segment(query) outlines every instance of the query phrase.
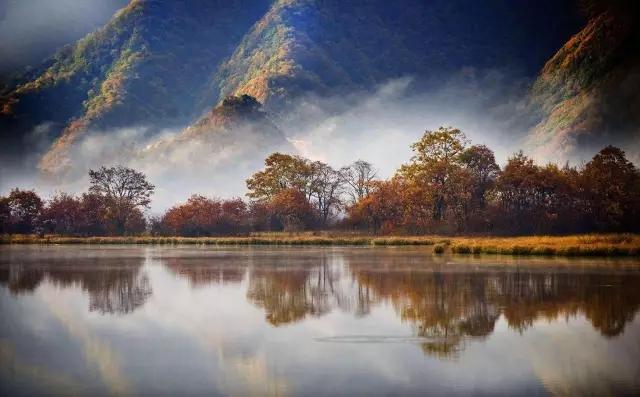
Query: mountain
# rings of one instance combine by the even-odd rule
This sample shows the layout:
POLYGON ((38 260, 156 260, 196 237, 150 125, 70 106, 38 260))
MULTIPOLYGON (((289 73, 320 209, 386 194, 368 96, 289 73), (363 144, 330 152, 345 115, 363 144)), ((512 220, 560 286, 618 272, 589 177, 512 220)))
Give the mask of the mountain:
POLYGON ((295 101, 296 97, 309 92, 322 95, 343 92, 350 89, 366 89, 389 79, 409 75, 437 83, 462 68, 515 70, 527 73, 535 71, 568 33, 567 29, 577 23, 566 2, 539 1, 534 4, 521 1, 517 3, 493 0, 480 2, 442 0, 405 0, 390 2, 386 0, 355 0, 348 2, 337 0, 282 0, 276 2, 243 39, 229 60, 222 65, 213 80, 211 98, 232 94, 246 93, 255 97, 270 110, 278 111, 295 101))
POLYGON ((228 97, 200 118, 197 122, 175 134, 153 138, 136 152, 120 153, 119 163, 128 163, 145 172, 153 180, 163 180, 158 196, 164 201, 155 204, 167 206, 184 199, 184 192, 197 192, 212 195, 239 195, 245 190, 244 177, 251 174, 262 167, 264 159, 273 151, 290 152, 294 150, 283 133, 270 119, 258 101, 247 95, 228 97))
POLYGON ((196 122, 179 133, 168 138, 162 138, 146 146, 141 154, 144 157, 161 161, 171 161, 167 153, 174 153, 189 145, 189 157, 201 163, 203 158, 213 158, 215 162, 221 159, 220 153, 225 152, 224 158, 246 158, 248 154, 261 161, 270 148, 287 146, 288 142, 282 131, 271 121, 263 110, 262 105, 253 97, 246 95, 239 96, 229 96, 203 116, 196 122))
POLYGON ((576 157, 584 150, 593 151, 607 144, 619 144, 631 149, 638 155, 637 145, 640 134, 640 31, 638 27, 639 7, 635 2, 621 2, 596 2, 591 12, 591 16, 583 29, 569 39, 566 43, 545 65, 534 84, 531 93, 531 106, 539 112, 539 122, 530 133, 529 142, 542 157, 556 157, 560 154, 567 158, 576 157))
POLYGON ((355 0, 347 2, 335 0, 133 0, 103 27, 60 51, 38 68, 28 71, 0 97, 0 125, 3 156, 21 158, 42 148, 41 170, 58 175, 75 166, 68 151, 90 131, 106 132, 143 125, 152 135, 166 129, 180 129, 194 122, 228 95, 251 95, 264 104, 265 110, 273 114, 286 114, 303 95, 338 95, 356 90, 368 90, 390 79, 410 75, 427 91, 460 71, 501 70, 527 78, 533 76, 543 63, 577 28, 577 18, 572 9, 572 1, 541 0, 536 2, 495 0, 472 2, 464 0, 355 0))
POLYGON ((149 126, 174 126, 183 124, 202 113, 203 109, 196 106, 202 94, 203 83, 214 71, 223 58, 231 54, 236 44, 245 32, 267 8, 267 1, 237 0, 155 0, 151 1, 133 0, 128 6, 118 11, 105 26, 59 52, 37 70, 26 75, 21 83, 2 98, 2 114, 0 126, 8 136, 2 138, 19 147, 25 147, 24 140, 32 130, 43 123, 51 125, 49 139, 57 139, 42 161, 42 169, 53 170, 70 166, 66 154, 67 148, 88 130, 102 130, 142 124, 149 126))

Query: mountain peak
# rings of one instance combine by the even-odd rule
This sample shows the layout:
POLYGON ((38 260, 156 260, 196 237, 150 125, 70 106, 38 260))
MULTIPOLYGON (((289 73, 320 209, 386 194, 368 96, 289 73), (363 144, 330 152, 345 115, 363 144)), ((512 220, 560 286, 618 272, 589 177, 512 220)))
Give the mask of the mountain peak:
POLYGON ((190 127, 190 129, 199 130, 210 128, 219 127, 229 128, 234 125, 251 122, 266 121, 266 115, 262 108, 261 103, 251 96, 244 94, 237 96, 230 95, 224 98, 222 102, 211 110, 197 122, 190 127))

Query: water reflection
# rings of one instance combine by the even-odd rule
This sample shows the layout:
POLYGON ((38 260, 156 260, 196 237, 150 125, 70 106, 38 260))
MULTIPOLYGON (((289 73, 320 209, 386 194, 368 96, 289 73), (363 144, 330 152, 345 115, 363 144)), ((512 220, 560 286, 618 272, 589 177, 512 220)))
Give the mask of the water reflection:
POLYGON ((401 319, 411 324, 416 335, 434 340, 421 345, 426 353, 445 356, 456 353, 462 348, 466 337, 483 338, 491 334, 499 317, 502 313, 510 327, 521 332, 532 326, 536 320, 543 319, 550 320, 583 314, 602 335, 609 337, 619 335, 633 318, 640 304, 640 276, 627 274, 622 275, 547 273, 520 271, 495 273, 479 272, 471 274, 432 272, 386 273, 355 270, 354 274, 360 285, 366 288, 371 302, 390 301, 401 319))
MULTIPOLYGON (((466 338, 484 338, 493 332, 496 322, 502 314, 510 327, 522 333, 540 319, 552 320, 583 314, 604 337, 618 336, 634 317, 640 306, 640 272, 594 267, 557 268, 519 265, 507 269, 494 266, 472 267, 458 263, 427 263, 402 255, 381 254, 374 259, 359 255, 305 254, 283 258, 277 255, 232 255, 196 257, 157 257, 170 273, 187 280, 192 288, 202 288, 218 284, 240 284, 247 277, 246 301, 265 311, 265 321, 274 326, 296 323, 308 317, 320 317, 336 309, 358 316, 367 316, 375 306, 391 304, 401 322, 410 323, 414 336, 424 339, 423 349, 426 353, 446 356, 460 351, 466 338)), ((152 294, 152 287, 143 265, 144 257, 93 258, 88 265, 85 257, 75 258, 41 258, 35 261, 23 260, 18 263, 3 260, 0 264, 0 285, 6 285, 12 294, 32 293, 41 283, 48 282, 60 288, 79 288, 89 295, 89 312, 127 314, 142 306, 152 294)))
POLYGON ((146 272, 142 270, 143 260, 138 258, 101 259, 98 263, 87 263, 83 260, 54 260, 44 258, 36 262, 16 263, 0 263, 0 285, 7 285, 10 292, 15 295, 32 293, 42 282, 48 282, 60 288, 79 288, 89 295, 89 311, 95 311, 104 314, 126 314, 132 312, 143 305, 152 294, 152 289, 146 272))
POLYGON ((45 394, 48 388, 64 394, 179 394, 247 395, 331 393, 324 379, 331 376, 335 394, 375 394, 432 392, 436 394, 579 394, 586 392, 632 394, 640 390, 640 316, 640 264, 632 260, 522 259, 506 258, 434 257, 421 249, 271 248, 184 248, 176 247, 52 248, 0 247, 0 316, 6 321, 0 325, 0 386, 0 394, 45 394))
POLYGON ((341 291, 334 286, 340 275, 331 271, 326 264, 312 269, 296 268, 291 269, 268 266, 259 267, 251 272, 247 294, 247 299, 256 306, 265 310, 266 314, 266 320, 272 325, 277 326, 302 320, 307 316, 320 316, 329 312, 340 303, 341 291))
POLYGON ((240 283, 244 278, 247 269, 247 265, 246 261, 231 258, 224 261, 213 261, 209 259, 197 258, 164 258, 163 262, 167 269, 172 273, 181 277, 188 279, 191 286, 195 288, 201 287, 205 287, 211 284, 222 283, 240 283))
POLYGON ((399 271, 388 267, 373 267, 355 260, 345 262, 345 267, 337 268, 325 262, 309 268, 263 265, 250 271, 247 297, 249 301, 266 312, 266 321, 275 326, 298 322, 309 316, 322 316, 337 308, 360 316, 367 315, 375 306, 390 303, 401 320, 411 325, 414 336, 421 338, 423 352, 444 357, 458 353, 464 346, 465 338, 485 338, 493 332, 497 320, 502 314, 511 328, 522 333, 540 319, 550 321, 571 316, 584 315, 603 336, 612 337, 620 334, 634 317, 640 306, 640 273, 634 272, 607 273, 599 269, 579 269, 574 270, 529 268, 498 270, 494 268, 466 271, 455 265, 433 267, 422 265, 420 269, 412 268, 399 271))

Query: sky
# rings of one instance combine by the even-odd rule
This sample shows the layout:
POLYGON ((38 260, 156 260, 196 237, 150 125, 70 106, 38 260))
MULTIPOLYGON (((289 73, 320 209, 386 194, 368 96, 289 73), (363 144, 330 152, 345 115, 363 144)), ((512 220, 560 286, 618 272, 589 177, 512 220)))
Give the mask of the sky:
POLYGON ((117 9, 125 5, 129 0, 0 0, 0 58, 0 75, 16 72, 26 65, 35 66, 61 46, 74 41, 82 37, 107 21, 117 9))

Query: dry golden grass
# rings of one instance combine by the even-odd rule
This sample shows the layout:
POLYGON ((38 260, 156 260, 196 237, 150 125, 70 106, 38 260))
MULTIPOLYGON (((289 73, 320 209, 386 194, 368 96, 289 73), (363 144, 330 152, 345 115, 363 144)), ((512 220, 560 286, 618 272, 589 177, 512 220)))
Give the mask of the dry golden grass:
POLYGON ((300 233, 258 233, 245 237, 151 237, 147 236, 133 237, 77 237, 20 235, 0 236, 0 243, 9 244, 167 244, 171 245, 186 244, 215 245, 336 245, 359 246, 405 246, 412 245, 433 246, 434 253, 475 254, 532 255, 582 256, 640 256, 640 235, 630 234, 619 234, 556 236, 498 237, 452 237, 430 236, 395 236, 379 237, 363 235, 355 233, 311 232, 300 233))
POLYGON ((572 256, 635 256, 640 255, 640 235, 628 234, 591 234, 589 235, 554 236, 534 236, 501 238, 495 237, 484 237, 480 238, 462 237, 454 238, 451 247, 452 253, 471 253, 523 255, 549 255, 572 256))

